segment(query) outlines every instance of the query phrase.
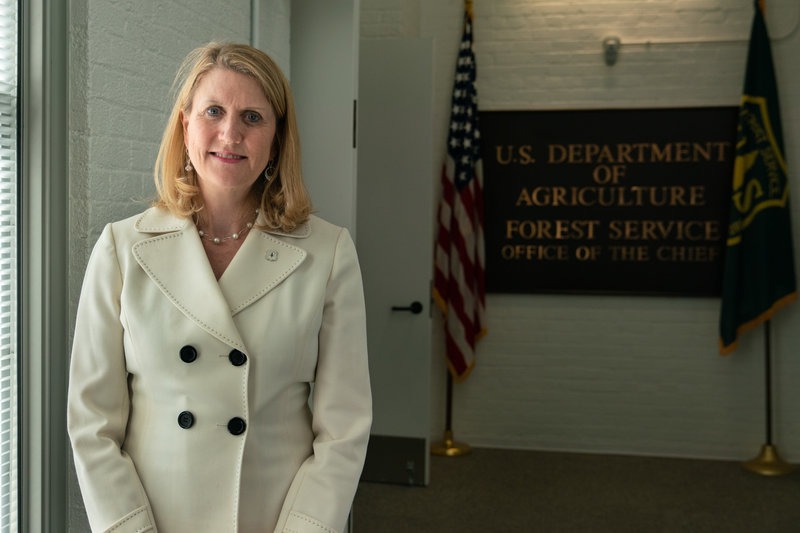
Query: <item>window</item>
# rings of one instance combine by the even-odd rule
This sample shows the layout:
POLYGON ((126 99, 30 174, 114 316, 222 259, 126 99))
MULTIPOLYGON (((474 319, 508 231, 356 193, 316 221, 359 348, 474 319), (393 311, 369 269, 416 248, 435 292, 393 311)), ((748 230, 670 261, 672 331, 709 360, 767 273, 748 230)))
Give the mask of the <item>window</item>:
MULTIPOLYGON (((67 262, 68 244, 68 131, 67 114, 69 107, 67 86, 68 46, 68 2, 48 0, 18 0, 16 15, 20 39, 17 50, 19 78, 17 93, 18 120, 17 213, 18 240, 15 247, 19 268, 16 288, 18 307, 17 367, 19 388, 17 392, 19 443, 17 461, 19 465, 17 529, 25 532, 64 533, 67 529, 67 455, 65 403, 67 384, 68 343, 67 262)), ((11 4, 15 0, 0 0, 0 6, 11 4)))
POLYGON ((17 203, 17 59, 18 23, 17 2, 13 0, 0 0, 0 529, 1 533, 18 531, 18 460, 18 427, 17 316, 18 312, 17 297, 17 203))

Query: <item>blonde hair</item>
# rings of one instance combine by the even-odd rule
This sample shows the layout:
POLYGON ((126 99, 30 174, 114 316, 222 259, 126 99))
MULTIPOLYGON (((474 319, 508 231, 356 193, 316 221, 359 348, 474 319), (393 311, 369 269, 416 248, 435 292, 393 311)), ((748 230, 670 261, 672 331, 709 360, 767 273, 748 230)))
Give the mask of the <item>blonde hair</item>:
POLYGON ((215 68, 225 68, 251 77, 258 82, 275 113, 276 129, 273 151, 275 170, 271 180, 258 179, 251 193, 259 198, 260 210, 265 218, 266 228, 291 231, 307 220, 311 211, 311 202, 302 178, 300 158, 300 145, 293 99, 288 82, 277 64, 265 53, 248 45, 211 42, 190 52, 178 70, 173 86, 177 90, 174 103, 163 135, 155 165, 154 177, 158 196, 153 205, 165 208, 176 216, 189 217, 203 209, 203 203, 195 172, 185 170, 186 153, 181 115, 190 111, 197 84, 206 73, 215 68))

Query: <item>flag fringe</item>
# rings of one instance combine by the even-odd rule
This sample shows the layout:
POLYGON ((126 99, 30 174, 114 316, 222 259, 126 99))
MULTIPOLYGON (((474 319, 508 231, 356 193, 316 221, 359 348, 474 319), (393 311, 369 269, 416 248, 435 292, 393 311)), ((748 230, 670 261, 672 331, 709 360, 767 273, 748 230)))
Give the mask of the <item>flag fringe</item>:
POLYGON ((747 322, 740 325, 736 330, 736 338, 732 343, 726 346, 721 338, 719 340, 719 347, 720 355, 725 356, 731 354, 738 346, 738 337, 747 331, 751 330, 765 322, 771 319, 776 312, 797 299, 798 293, 795 291, 775 301, 773 305, 755 318, 747 322))
POLYGON ((475 360, 473 359, 467 367, 463 373, 459 374, 452 364, 448 358, 447 360, 447 365, 454 382, 459 383, 464 382, 468 378, 475 366, 475 360))
MULTIPOLYGON (((434 288, 433 291, 433 296, 434 302, 441 312, 446 317, 449 311, 448 306, 443 297, 439 294, 438 290, 434 288)), ((488 333, 488 329, 486 327, 482 327, 480 331, 475 335, 475 340, 477 341, 483 338, 488 333)))
POLYGON ((433 298, 436 305, 445 317, 447 316, 448 310, 448 305, 447 303, 435 287, 433 290, 433 298))

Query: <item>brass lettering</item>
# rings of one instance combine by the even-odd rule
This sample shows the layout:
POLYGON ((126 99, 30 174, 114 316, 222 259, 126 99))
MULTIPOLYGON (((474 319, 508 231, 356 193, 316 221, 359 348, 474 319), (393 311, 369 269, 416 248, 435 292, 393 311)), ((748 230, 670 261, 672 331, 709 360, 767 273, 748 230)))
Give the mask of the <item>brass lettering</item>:
POLYGON ((643 163, 693 163, 707 161, 724 162, 729 156, 732 146, 732 142, 722 141, 713 141, 699 142, 679 141, 666 143, 623 143, 598 145, 593 143, 581 144, 577 143, 548 145, 548 164, 620 164, 643 163))
POLYGON ((523 165, 531 164, 536 162, 532 155, 532 145, 524 145, 519 148, 518 154, 519 152, 519 163, 523 165))
POLYGON ((509 145, 506 147, 501 146, 497 145, 496 148, 496 161, 501 165, 507 165, 512 162, 512 158, 513 146, 509 145), (503 157, 503 152, 504 148, 506 149, 507 153, 506 157, 503 157))
POLYGON ((521 244, 513 245, 508 244, 501 248, 501 255, 504 260, 524 260, 555 261, 564 261, 569 259, 568 247, 565 245, 543 245, 533 244, 525 245, 521 244))
POLYGON ((649 251, 647 246, 633 246, 611 245, 610 244, 609 249, 612 261, 629 262, 644 262, 649 261, 649 251))
POLYGON ((522 188, 515 204, 518 207, 524 205, 529 207, 533 204, 527 188, 522 188))
POLYGON ((562 163, 566 160, 566 156, 567 152, 563 145, 557 144, 549 144, 548 147, 548 158, 547 162, 550 164, 558 164, 562 163))
POLYGON ((701 207, 706 205, 705 190, 704 185, 684 186, 646 186, 634 185, 629 187, 615 186, 592 186, 582 187, 544 186, 529 188, 522 188, 515 202, 516 207, 623 207, 701 207))
POLYGON ((609 239, 613 241, 624 240, 631 240, 654 241, 661 240, 684 241, 715 241, 721 238, 719 222, 715 220, 613 220, 609 222, 609 239))
POLYGON ((668 163, 672 161, 672 145, 670 144, 664 145, 663 147, 656 144, 654 144, 652 148, 653 157, 652 162, 666 162, 668 163))
POLYGON ((506 223, 505 239, 511 239, 518 238, 526 240, 538 239, 557 240, 595 240, 600 220, 545 220, 541 219, 533 220, 508 219, 506 223))
POLYGON ((656 253, 656 257, 659 261, 666 262, 710 262, 717 261, 720 257, 720 248, 712 246, 670 246, 665 245, 657 248, 656 253))

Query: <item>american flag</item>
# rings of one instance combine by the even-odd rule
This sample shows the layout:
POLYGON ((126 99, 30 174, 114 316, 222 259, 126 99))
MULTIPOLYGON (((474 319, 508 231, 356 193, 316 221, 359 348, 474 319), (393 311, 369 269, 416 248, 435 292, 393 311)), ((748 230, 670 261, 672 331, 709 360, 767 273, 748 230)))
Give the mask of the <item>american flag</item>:
POLYGON ((483 213, 483 181, 480 157, 475 57, 472 47, 472 14, 467 8, 455 75, 446 158, 441 175, 442 195, 438 212, 438 228, 435 253, 434 299, 445 316, 445 335, 447 364, 454 380, 461 381, 467 377, 475 365, 475 343, 485 332, 485 303, 483 213))

